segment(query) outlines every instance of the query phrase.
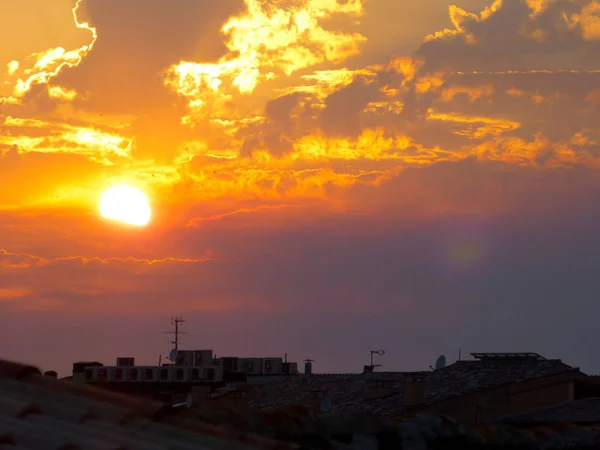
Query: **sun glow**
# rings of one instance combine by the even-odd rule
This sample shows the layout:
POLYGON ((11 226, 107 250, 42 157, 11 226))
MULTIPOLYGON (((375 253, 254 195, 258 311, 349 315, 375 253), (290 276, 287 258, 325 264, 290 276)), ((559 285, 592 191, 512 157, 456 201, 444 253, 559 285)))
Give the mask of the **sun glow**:
POLYGON ((105 218, 122 222, 130 225, 143 226, 149 223, 151 216, 151 209, 146 195, 140 189, 125 185, 118 185, 110 188, 103 193, 100 202, 100 215, 105 218))

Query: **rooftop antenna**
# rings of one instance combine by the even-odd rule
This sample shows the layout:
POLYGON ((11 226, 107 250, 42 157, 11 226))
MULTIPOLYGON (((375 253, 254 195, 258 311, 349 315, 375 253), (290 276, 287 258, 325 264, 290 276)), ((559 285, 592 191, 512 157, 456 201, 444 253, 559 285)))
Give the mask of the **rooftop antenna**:
MULTIPOLYGON (((385 354, 385 351, 381 349, 377 350, 371 350, 370 353, 370 367, 372 368, 376 367, 373 363, 373 355, 375 354, 380 355, 380 356, 385 354)), ((380 367, 382 365, 377 365, 377 367, 380 367)))
POLYGON ((172 317, 171 322, 171 323, 174 327, 174 331, 167 331, 163 333, 168 334, 174 334, 175 336, 174 340, 170 342, 174 345, 174 350, 178 350, 179 340, 179 336, 182 334, 187 334, 187 332, 180 331, 180 325, 186 322, 182 317, 172 317))

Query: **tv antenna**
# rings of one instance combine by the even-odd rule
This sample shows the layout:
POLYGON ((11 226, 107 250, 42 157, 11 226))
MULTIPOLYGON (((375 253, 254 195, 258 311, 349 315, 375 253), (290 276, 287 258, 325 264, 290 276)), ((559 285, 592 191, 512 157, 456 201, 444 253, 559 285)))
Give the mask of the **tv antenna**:
POLYGON ((380 355, 380 356, 385 354, 385 351, 381 349, 377 350, 371 350, 370 353, 370 368, 379 367, 382 365, 374 365, 373 362, 373 355, 375 354, 380 355))
POLYGON ((175 336, 174 340, 170 342, 174 345, 174 350, 178 350, 179 340, 179 336, 183 334, 187 334, 187 332, 184 332, 180 330, 180 325, 181 325, 186 322, 182 317, 172 317, 171 321, 171 325, 175 327, 173 331, 167 331, 163 333, 168 334, 174 334, 175 336))

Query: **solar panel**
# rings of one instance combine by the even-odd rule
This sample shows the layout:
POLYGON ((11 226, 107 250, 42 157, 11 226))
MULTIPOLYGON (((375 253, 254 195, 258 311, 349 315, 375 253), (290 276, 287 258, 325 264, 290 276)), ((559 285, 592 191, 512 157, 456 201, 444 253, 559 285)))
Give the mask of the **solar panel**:
POLYGON ((537 353, 529 352, 520 352, 518 353, 470 353, 475 359, 484 360, 528 360, 543 361, 547 359, 537 353))

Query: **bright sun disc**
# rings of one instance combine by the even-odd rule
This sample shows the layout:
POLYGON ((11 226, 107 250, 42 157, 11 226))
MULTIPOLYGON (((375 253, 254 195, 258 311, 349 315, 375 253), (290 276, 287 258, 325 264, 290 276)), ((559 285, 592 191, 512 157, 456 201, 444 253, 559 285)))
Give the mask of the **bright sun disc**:
POLYGON ((146 195, 140 189, 125 185, 111 187, 102 194, 100 202, 100 215, 105 218, 119 221, 130 225, 143 226, 149 223, 151 216, 151 209, 146 195))

